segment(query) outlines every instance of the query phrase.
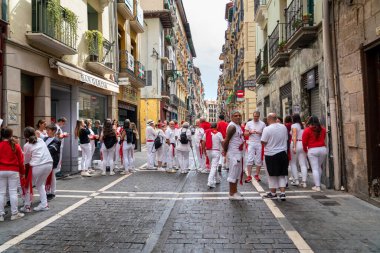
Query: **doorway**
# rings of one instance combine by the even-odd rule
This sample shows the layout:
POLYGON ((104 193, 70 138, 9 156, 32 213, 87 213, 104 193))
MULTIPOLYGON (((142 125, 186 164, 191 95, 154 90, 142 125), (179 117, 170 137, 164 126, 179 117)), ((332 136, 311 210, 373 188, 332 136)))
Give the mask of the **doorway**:
POLYGON ((364 74, 363 78, 364 80, 363 84, 365 107, 366 129, 367 152, 368 170, 368 180, 370 192, 374 193, 376 197, 379 196, 380 176, 380 160, 377 156, 380 152, 380 131, 377 130, 380 128, 380 41, 376 41, 378 42, 364 50, 364 74))

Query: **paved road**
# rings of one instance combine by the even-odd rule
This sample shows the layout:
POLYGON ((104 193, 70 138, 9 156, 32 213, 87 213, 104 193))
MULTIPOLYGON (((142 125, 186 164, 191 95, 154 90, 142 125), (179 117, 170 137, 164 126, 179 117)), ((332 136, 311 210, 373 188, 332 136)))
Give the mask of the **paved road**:
MULTIPOLYGON (((284 202, 265 200, 261 197, 267 188, 265 177, 261 183, 245 184, 238 189, 245 195, 245 201, 230 201, 227 197, 228 185, 224 180, 217 188, 210 190, 206 187, 207 175, 192 172, 187 175, 145 171, 144 167, 146 152, 137 153, 137 165, 142 169, 132 175, 120 176, 97 176, 90 178, 82 178, 78 176, 58 181, 58 197, 50 202, 50 211, 26 214, 25 218, 14 221, 7 221, 0 223, 0 252, 170 252, 380 252, 380 214, 379 209, 348 194, 326 190, 321 193, 314 193, 309 190, 292 187, 288 190, 288 200, 284 202)), ((222 177, 227 178, 224 171, 222 177)))

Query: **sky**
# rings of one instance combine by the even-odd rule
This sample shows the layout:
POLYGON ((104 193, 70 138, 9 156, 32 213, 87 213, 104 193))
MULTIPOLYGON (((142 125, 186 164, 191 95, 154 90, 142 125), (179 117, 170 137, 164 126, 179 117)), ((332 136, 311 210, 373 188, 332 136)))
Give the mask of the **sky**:
POLYGON ((227 4, 231 0, 183 0, 186 12, 187 19, 190 24, 191 31, 194 45, 197 56, 194 61, 196 66, 199 67, 202 75, 202 80, 205 86, 205 99, 217 99, 217 94, 218 78, 221 73, 219 69, 221 62, 219 58, 224 42, 224 35, 227 28, 227 23, 224 18, 226 2, 227 4))

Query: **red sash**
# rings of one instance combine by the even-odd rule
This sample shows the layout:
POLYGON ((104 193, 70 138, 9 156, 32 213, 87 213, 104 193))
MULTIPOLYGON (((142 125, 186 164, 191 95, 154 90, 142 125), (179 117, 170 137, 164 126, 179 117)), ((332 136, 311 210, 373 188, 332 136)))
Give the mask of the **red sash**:
POLYGON ((26 172, 26 176, 25 178, 20 180, 22 191, 22 195, 25 199, 25 197, 28 190, 30 194, 30 200, 32 203, 33 197, 33 188, 32 177, 33 179, 32 172, 32 166, 31 166, 28 164, 26 164, 25 167, 26 172))

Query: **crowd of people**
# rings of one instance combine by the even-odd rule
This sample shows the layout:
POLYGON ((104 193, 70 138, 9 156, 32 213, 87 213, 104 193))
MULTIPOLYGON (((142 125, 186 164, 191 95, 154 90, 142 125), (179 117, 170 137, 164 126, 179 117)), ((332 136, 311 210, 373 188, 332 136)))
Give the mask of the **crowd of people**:
POLYGON ((312 170, 314 185, 311 190, 321 191, 322 166, 327 154, 325 142, 326 134, 326 129, 321 126, 319 119, 315 116, 308 117, 303 123, 299 114, 295 114, 291 116, 286 116, 284 121, 274 113, 269 114, 260 121, 260 111, 254 112, 253 118, 244 124, 239 111, 234 111, 231 115, 231 119, 229 123, 225 121, 224 115, 220 115, 218 122, 209 123, 203 118, 197 119, 194 126, 190 126, 188 122, 183 122, 179 125, 177 121, 163 121, 156 124, 153 120, 148 120, 146 129, 147 163, 147 169, 171 172, 189 173, 190 161, 194 161, 192 166, 200 173, 209 173, 207 186, 213 188, 221 181, 221 169, 228 170, 227 180, 230 185, 229 198, 234 199, 244 199, 237 189, 238 182, 243 182, 244 171, 246 174, 245 182, 249 184, 252 180, 261 181, 260 175, 261 169, 265 166, 270 192, 264 196, 268 198, 277 198, 276 190, 280 190, 279 197, 282 201, 286 199, 285 190, 289 184, 305 188, 307 187, 308 168, 312 170), (252 178, 252 170, 255 165, 255 173, 252 178))
MULTIPOLYGON (((192 165, 199 173, 209 173, 207 186, 214 189, 221 181, 221 169, 228 171, 227 181, 230 187, 229 198, 233 200, 244 199, 238 190, 238 184, 243 182, 244 170, 247 175, 244 181, 249 184, 253 179, 260 181, 261 168, 265 167, 270 191, 263 197, 270 198, 278 198, 276 191, 280 190, 279 199, 286 200, 285 190, 289 183, 294 186, 306 188, 308 169, 311 168, 314 185, 311 190, 321 191, 322 166, 327 154, 325 142, 326 129, 321 126, 319 119, 315 116, 308 117, 303 123, 299 114, 285 117, 284 122, 272 112, 260 121, 260 112, 256 111, 253 115, 253 119, 243 125, 240 111, 232 111, 230 122, 226 122, 222 114, 217 122, 208 123, 205 118, 196 119, 194 127, 187 122, 163 121, 156 124, 153 120, 148 120, 146 131, 147 169, 171 173, 179 171, 183 174, 189 173, 191 159, 192 165), (252 169, 256 167, 254 176, 252 178, 252 169)), ((0 214, 0 221, 4 220, 6 197, 8 192, 11 209, 11 220, 22 218, 24 214, 32 211, 33 186, 38 190, 40 202, 33 210, 38 211, 49 210, 48 200, 55 198, 56 186, 56 174, 61 170, 64 139, 69 135, 61 129, 68 120, 61 118, 54 124, 47 125, 45 120, 39 120, 35 128, 27 126, 24 130, 25 145, 21 148, 18 138, 13 135, 12 129, 7 127, 1 128, 0 145, 0 214), (20 188, 24 205, 18 210, 18 192, 20 188)), ((93 160, 96 149, 100 150, 99 154, 101 161, 101 175, 106 175, 108 169, 110 175, 115 175, 115 164, 123 168, 120 174, 135 173, 134 153, 139 137, 136 124, 126 119, 121 127, 116 120, 106 119, 102 125, 100 121, 95 121, 94 127, 91 120, 77 120, 74 134, 79 144, 82 155, 79 169, 82 177, 91 177, 95 171, 93 160)))

